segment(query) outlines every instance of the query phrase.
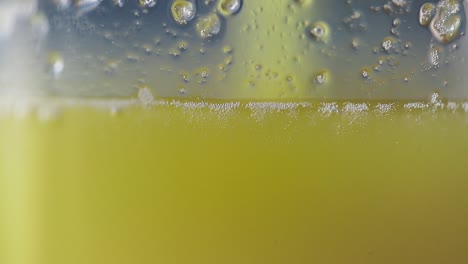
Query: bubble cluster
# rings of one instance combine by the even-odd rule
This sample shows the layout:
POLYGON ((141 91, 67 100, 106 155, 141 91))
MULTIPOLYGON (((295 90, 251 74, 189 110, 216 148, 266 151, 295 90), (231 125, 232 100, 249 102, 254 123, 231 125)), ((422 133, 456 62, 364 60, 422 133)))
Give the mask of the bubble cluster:
POLYGON ((429 26, 430 31, 435 39, 441 43, 447 44, 452 42, 460 37, 462 33, 462 28, 465 22, 464 9, 462 3, 458 0, 441 0, 435 5, 431 3, 426 3, 421 6, 419 14, 419 22, 421 26, 429 26))
POLYGON ((382 43, 382 47, 384 51, 389 52, 393 49, 396 41, 394 38, 390 37, 386 37, 386 39, 385 37, 382 43))
POLYGON ((143 105, 146 106, 150 105, 154 100, 154 96, 149 86, 144 85, 138 88, 138 98, 143 105))
POLYGON ((55 5, 57 9, 62 10, 69 8, 71 6, 71 2, 73 1, 69 0, 53 0, 53 4, 55 5))
POLYGON ((194 2, 189 0, 174 0, 171 6, 171 14, 174 21, 180 25, 185 25, 187 24, 195 18, 196 14, 196 6, 194 2))

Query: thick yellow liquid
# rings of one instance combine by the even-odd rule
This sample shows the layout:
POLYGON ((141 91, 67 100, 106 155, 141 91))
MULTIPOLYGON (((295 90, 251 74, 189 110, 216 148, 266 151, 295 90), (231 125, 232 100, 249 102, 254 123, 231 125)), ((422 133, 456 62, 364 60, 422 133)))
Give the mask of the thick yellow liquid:
POLYGON ((429 107, 423 110, 403 108, 403 104, 385 105, 367 104, 368 111, 358 111, 362 104, 337 104, 338 113, 332 113, 335 108, 323 104, 195 103, 174 102, 146 107, 134 105, 112 114, 105 110, 90 106, 65 107, 50 119, 40 120, 34 115, 17 116, 5 115, 0 120, 1 157, 0 176, 0 263, 16 264, 37 263, 97 263, 380 263, 464 263, 468 261, 468 176, 465 161, 468 156, 468 120, 465 111, 429 107))

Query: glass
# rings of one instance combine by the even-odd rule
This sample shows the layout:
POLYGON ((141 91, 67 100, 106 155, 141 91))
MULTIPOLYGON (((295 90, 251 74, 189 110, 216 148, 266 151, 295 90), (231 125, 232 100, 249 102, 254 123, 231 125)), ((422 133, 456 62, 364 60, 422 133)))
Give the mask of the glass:
POLYGON ((0 263, 16 264, 97 263, 463 263, 467 260, 468 172, 463 160, 468 156, 468 110, 466 80, 466 1, 450 0, 256 0, 158 0, 2 0, 0 6, 0 263))

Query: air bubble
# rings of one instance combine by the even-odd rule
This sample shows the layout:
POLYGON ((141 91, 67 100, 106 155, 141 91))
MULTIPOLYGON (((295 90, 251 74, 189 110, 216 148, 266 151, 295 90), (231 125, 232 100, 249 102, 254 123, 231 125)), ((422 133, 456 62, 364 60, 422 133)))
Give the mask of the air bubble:
POLYGON ((212 37, 216 35, 220 32, 221 28, 221 21, 218 15, 214 13, 201 18, 200 19, 196 26, 197 31, 199 35, 202 39, 207 39, 212 37))
POLYGON ((226 17, 229 16, 236 14, 241 8, 242 4, 242 0, 219 0, 217 9, 220 14, 226 17))
POLYGON ((195 18, 196 14, 196 6, 194 2, 193 1, 185 0, 174 0, 171 6, 171 14, 174 21, 180 25, 185 25, 187 24, 195 18))
POLYGON ((436 12, 436 8, 434 4, 430 3, 426 3, 421 6, 419 14, 419 22, 421 26, 428 26, 434 17, 436 12))
POLYGON ((330 75, 329 70, 324 69, 317 72, 313 75, 313 80, 315 84, 321 85, 325 84, 329 81, 330 77, 330 75))
POLYGON ((462 24, 464 24, 464 18, 461 14, 463 13, 463 7, 458 0, 441 0, 437 5, 436 15, 433 19, 430 24, 430 30, 433 36, 440 42, 446 44, 451 42, 460 37, 462 24))

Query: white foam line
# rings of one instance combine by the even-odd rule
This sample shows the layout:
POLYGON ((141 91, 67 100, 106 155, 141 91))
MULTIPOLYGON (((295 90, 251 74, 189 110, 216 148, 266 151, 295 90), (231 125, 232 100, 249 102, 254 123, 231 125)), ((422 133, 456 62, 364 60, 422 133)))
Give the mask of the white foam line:
MULTIPOLYGON (((42 107, 64 109, 71 108, 88 107, 105 110, 123 109, 135 106, 139 106, 147 108, 165 106, 180 108, 189 110, 194 109, 206 109, 217 112, 225 112, 237 109, 246 109, 255 112, 278 112, 290 110, 305 109, 315 109, 320 113, 324 114, 339 113, 361 113, 373 111, 379 113, 387 113, 398 109, 396 103, 360 103, 346 102, 342 103, 334 102, 253 102, 243 103, 238 101, 222 102, 187 101, 171 100, 155 100, 143 104, 141 101, 135 98, 124 99, 116 98, 105 99, 91 98, 55 98, 33 97, 4 97, 0 99, 0 111, 3 113, 16 113, 20 115, 24 115, 42 107)), ((403 109, 409 110, 433 109, 444 110, 438 104, 434 105, 426 102, 411 102, 403 105, 403 109)), ((459 110, 468 113, 468 102, 455 102, 451 101, 446 104, 446 109, 450 111, 455 111, 459 110)))

